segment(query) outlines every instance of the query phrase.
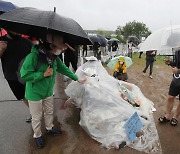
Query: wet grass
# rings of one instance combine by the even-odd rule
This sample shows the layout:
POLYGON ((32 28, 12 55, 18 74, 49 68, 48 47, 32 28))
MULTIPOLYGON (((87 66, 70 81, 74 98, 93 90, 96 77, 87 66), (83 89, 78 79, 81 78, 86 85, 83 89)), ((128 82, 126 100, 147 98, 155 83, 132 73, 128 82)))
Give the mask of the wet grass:
MULTIPOLYGON (((139 56, 139 52, 135 52, 134 54, 133 52, 132 59, 134 63, 140 63, 144 64, 145 63, 146 55, 147 54, 143 53, 140 59, 139 56)), ((160 64, 164 64, 164 60, 168 58, 167 56, 157 55, 156 58, 156 63, 160 64)))
MULTIPOLYGON (((132 59, 133 63, 135 63, 141 65, 141 64, 144 65, 145 63, 146 55, 147 54, 143 53, 140 59, 139 56, 139 52, 135 52, 134 54, 133 52, 132 59)), ((156 58, 156 63, 162 65, 160 64, 164 64, 164 60, 169 58, 170 57, 159 55, 157 55, 156 58)), ((108 60, 102 65, 105 67, 106 67, 110 60, 108 60)))

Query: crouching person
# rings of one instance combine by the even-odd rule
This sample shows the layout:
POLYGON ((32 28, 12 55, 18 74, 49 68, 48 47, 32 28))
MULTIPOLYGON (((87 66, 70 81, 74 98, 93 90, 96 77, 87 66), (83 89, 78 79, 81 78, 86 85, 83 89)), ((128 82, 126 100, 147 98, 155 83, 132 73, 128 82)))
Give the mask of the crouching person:
POLYGON ((115 65, 115 68, 113 74, 113 76, 119 80, 127 81, 128 77, 127 73, 127 69, 125 59, 122 57, 121 56, 115 65))
POLYGON ((25 97, 28 101, 30 110, 32 117, 32 126, 34 133, 33 137, 35 138, 35 141, 38 148, 44 147, 44 140, 42 136, 41 127, 41 121, 44 114, 45 126, 48 134, 58 135, 62 133, 60 130, 54 127, 53 122, 53 89, 55 82, 56 72, 60 73, 67 76, 73 80, 83 83, 85 82, 85 79, 80 79, 68 68, 61 61, 58 56, 61 52, 67 48, 66 44, 63 43, 63 39, 61 36, 57 35, 48 34, 45 41, 39 44, 32 47, 31 52, 25 59, 20 71, 22 79, 26 81, 25 97))

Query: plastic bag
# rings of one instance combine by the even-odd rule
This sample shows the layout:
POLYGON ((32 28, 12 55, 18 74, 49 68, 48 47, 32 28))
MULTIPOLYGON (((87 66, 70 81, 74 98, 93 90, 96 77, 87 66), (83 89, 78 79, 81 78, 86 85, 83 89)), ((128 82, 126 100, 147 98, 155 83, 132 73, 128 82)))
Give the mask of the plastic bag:
POLYGON ((128 146, 141 151, 148 152, 159 152, 160 148, 157 143, 159 143, 159 139, 156 128, 155 128, 154 121, 152 117, 153 103, 145 97, 137 86, 133 84, 117 80, 108 74, 107 72, 99 61, 89 61, 79 67, 76 73, 79 77, 87 77, 86 83, 82 85, 77 82, 71 82, 68 86, 65 91, 68 96, 75 101, 75 105, 81 109, 80 117, 80 121, 79 123, 88 134, 94 139, 101 143, 103 147, 110 148, 114 148, 118 149, 122 143, 126 142, 128 146), (125 131, 124 124, 136 111, 140 117, 143 124, 143 129, 144 133, 143 137, 137 138, 135 143, 131 143, 125 131), (128 93, 131 97, 131 99, 136 99, 136 101, 139 101, 140 105, 139 107, 135 107, 125 99, 121 95, 122 91, 121 90, 120 85, 123 85, 129 93, 128 93), (150 132, 146 131, 150 129, 150 132), (149 127, 153 125, 154 127, 149 127), (151 141, 148 140, 151 138, 151 141), (143 138, 143 140, 140 139, 143 138))

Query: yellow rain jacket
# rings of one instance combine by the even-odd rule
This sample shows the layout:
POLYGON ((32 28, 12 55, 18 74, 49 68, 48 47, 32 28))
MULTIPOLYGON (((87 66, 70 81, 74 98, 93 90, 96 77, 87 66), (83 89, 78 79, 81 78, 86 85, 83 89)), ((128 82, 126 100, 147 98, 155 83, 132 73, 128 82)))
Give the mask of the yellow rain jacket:
POLYGON ((122 70, 122 73, 127 73, 127 69, 126 64, 124 57, 120 57, 116 64, 115 65, 114 71, 113 74, 116 70, 116 72, 120 72, 121 74, 120 70, 122 70), (123 62, 123 64, 120 64, 120 62, 123 62))

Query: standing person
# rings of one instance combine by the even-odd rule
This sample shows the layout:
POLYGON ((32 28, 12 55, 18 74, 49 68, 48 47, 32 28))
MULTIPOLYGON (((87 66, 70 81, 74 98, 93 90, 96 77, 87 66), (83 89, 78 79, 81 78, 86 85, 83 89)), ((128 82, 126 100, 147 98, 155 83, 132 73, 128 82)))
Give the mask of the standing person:
POLYGON ((128 57, 132 58, 132 42, 129 42, 128 45, 128 57))
MULTIPOLYGON (((28 102, 24 97, 25 93, 25 85, 21 84, 18 80, 17 73, 19 64, 24 57, 29 54, 32 46, 32 43, 27 39, 21 37, 18 33, 11 31, 7 30, 7 34, 6 35, 1 37, 0 39, 6 43, 7 43, 7 47, 1 55, 2 68, 4 75, 4 76, 7 81, 10 88, 17 99, 18 100, 23 100, 24 104, 29 107, 28 102)), ((26 122, 31 122, 31 117, 30 117, 26 119, 26 122)))
POLYGON ((72 45, 67 44, 67 48, 64 52, 64 61, 65 65, 69 68, 71 62, 72 67, 75 73, 77 69, 78 57, 78 46, 72 45))
POLYGON ((87 45, 83 45, 83 57, 86 57, 87 55, 87 45))
POLYGON ((101 46, 100 49, 102 55, 106 55, 106 47, 101 46))
POLYGON ((150 65, 150 69, 149 76, 152 80, 153 78, 152 76, 153 64, 155 60, 155 58, 157 51, 153 50, 151 51, 147 51, 146 54, 146 65, 143 71, 143 75, 145 75, 146 71, 150 65))
POLYGON ((42 137, 41 127, 42 119, 44 113, 45 125, 48 134, 58 135, 61 134, 61 130, 54 128, 53 121, 53 88, 55 83, 56 71, 63 74, 80 83, 85 82, 85 79, 80 79, 68 68, 62 62, 58 56, 61 52, 68 47, 63 43, 63 38, 58 35, 47 34, 46 40, 42 44, 38 45, 32 47, 31 52, 26 58, 22 66, 21 71, 21 75, 22 79, 26 81, 25 97, 28 101, 30 110, 32 117, 32 126, 34 133, 33 137, 35 138, 35 141, 38 148, 44 147, 44 140, 42 137), (36 66, 41 59, 41 65, 37 71, 36 66))
POLYGON ((108 42, 108 50, 109 54, 108 55, 110 56, 110 60, 112 57, 112 51, 111 42, 108 42))
POLYGON ((113 41, 112 44, 112 51, 117 51, 118 45, 117 41, 113 41))
POLYGON ((98 42, 94 42, 93 47, 94 57, 96 57, 99 61, 99 59, 101 56, 99 52, 99 50, 100 44, 98 42))
POLYGON ((143 53, 143 52, 142 50, 139 54, 139 58, 141 58, 143 53))
POLYGON ((167 100, 166 111, 165 116, 163 116, 158 119, 160 123, 162 123, 171 122, 169 123, 173 126, 176 126, 178 122, 178 120, 177 120, 180 114, 180 101, 176 109, 176 111, 171 120, 171 114, 174 104, 175 97, 179 95, 179 102, 180 100, 180 50, 177 50, 175 53, 175 61, 166 60, 165 63, 166 64, 172 66, 173 68, 172 67, 173 78, 170 85, 169 90, 169 95, 167 100))
POLYGON ((128 45, 128 57, 132 58, 132 49, 133 45, 132 42, 129 42, 128 45))

